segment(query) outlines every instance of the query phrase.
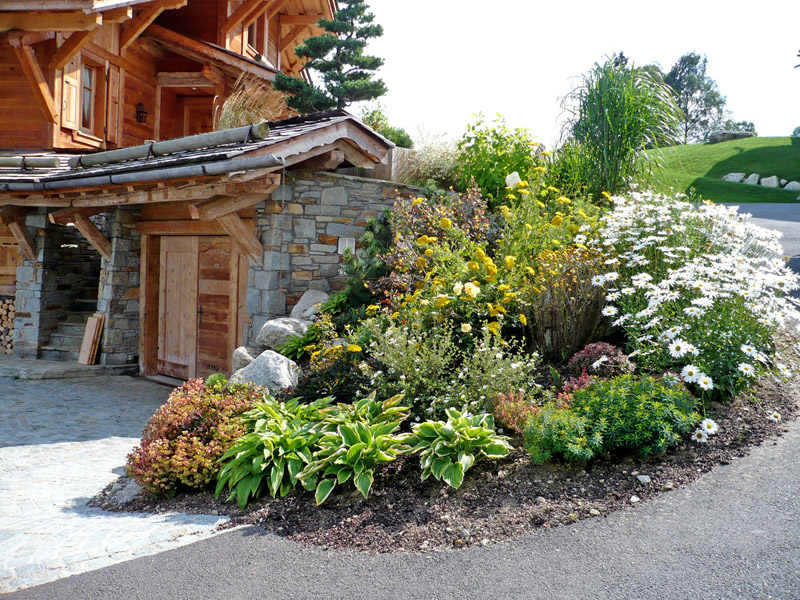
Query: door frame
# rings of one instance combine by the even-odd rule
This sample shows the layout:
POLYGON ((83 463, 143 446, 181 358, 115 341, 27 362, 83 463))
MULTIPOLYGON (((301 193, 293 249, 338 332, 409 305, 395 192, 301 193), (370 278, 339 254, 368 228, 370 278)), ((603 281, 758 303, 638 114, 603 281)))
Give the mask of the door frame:
MULTIPOLYGON (((160 302, 160 262, 162 234, 141 234, 139 306, 140 313, 139 358, 139 368, 142 375, 158 375, 158 357, 160 302)), ((237 250, 237 255, 241 258, 236 262, 237 282, 236 291, 237 297, 231 299, 235 307, 236 321, 235 336, 229 337, 228 344, 231 358, 234 349, 244 344, 244 333, 247 315, 245 301, 247 290, 248 273, 250 264, 238 251, 238 247, 232 239, 230 248, 237 250)), ((181 235, 180 231, 165 231, 163 235, 181 235)), ((183 235, 198 235, 197 231, 183 235)), ((222 237, 218 233, 214 233, 214 237, 222 237)))

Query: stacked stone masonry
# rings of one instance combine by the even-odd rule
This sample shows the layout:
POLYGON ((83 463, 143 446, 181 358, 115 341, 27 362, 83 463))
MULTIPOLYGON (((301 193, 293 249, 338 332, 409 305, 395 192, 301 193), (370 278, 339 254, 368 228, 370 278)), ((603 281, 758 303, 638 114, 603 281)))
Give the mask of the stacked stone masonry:
POLYGON ((336 291, 343 287, 346 279, 341 270, 343 254, 348 247, 354 251, 369 219, 377 217, 400 197, 408 197, 420 193, 417 188, 364 178, 328 173, 298 171, 287 175, 282 185, 274 191, 270 200, 256 207, 256 225, 265 249, 263 267, 251 266, 249 275, 246 308, 250 323, 244 339, 251 340, 267 320, 287 314, 306 290, 336 291))

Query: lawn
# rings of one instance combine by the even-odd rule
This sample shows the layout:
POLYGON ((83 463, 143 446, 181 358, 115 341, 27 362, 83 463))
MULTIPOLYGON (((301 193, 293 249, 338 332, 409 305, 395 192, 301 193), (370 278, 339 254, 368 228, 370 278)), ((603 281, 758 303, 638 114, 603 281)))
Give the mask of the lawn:
POLYGON ((653 176, 641 182, 666 193, 672 187, 675 191, 688 192, 692 187, 703 197, 722 203, 797 202, 799 192, 722 181, 721 177, 733 172, 741 172, 746 174, 757 173, 762 176, 776 175, 783 179, 800 181, 800 137, 756 137, 714 144, 703 143, 672 147, 650 153, 650 158, 660 163, 661 168, 654 168, 653 176))

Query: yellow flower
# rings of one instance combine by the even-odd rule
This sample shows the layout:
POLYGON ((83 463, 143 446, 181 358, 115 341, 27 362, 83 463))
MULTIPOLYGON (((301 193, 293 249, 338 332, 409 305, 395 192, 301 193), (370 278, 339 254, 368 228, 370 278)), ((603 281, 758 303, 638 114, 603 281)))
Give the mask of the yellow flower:
POLYGON ((548 192, 549 191, 555 193, 560 193, 560 190, 557 188, 551 185, 546 188, 548 192))
POLYGON ((479 270, 479 266, 477 262, 475 261, 469 261, 467 264, 468 269, 471 270, 475 271, 479 270))
POLYGON ((487 326, 490 332, 495 335, 499 335, 500 334, 500 330, 501 328, 499 322, 494 321, 496 322, 490 322, 487 326))
POLYGON ((472 299, 475 299, 480 292, 480 290, 478 286, 471 282, 467 282, 469 283, 464 284, 463 289, 464 289, 464 293, 472 299))
POLYGON ((321 354, 321 351, 316 351, 312 353, 310 358, 311 360, 312 361, 316 361, 314 360, 318 359, 321 354))
POLYGON ((506 304, 510 302, 514 299, 515 299, 517 294, 513 292, 506 292, 502 300, 502 303, 506 304))
POLYGON ((436 308, 442 308, 450 303, 450 299, 446 296, 441 295, 436 298, 435 303, 436 308))
POLYGON ((417 242, 419 245, 423 245, 423 246, 428 244, 432 241, 430 237, 426 235, 421 235, 423 236, 418 237, 417 242))
POLYGON ((520 314, 519 317, 519 319, 523 326, 527 326, 527 320, 524 314, 520 314))
POLYGON ((390 315, 391 320, 392 319, 397 319, 399 317, 399 313, 397 312, 395 312, 390 315))
POLYGON ((463 323, 461 326, 461 331, 464 333, 469 333, 473 330, 471 324, 467 323, 463 323))
POLYGON ((440 225, 442 229, 447 230, 451 228, 452 226, 452 222, 449 218, 443 217, 440 222, 440 225))
POLYGON ((425 256, 430 258, 431 257, 433 256, 433 250, 429 248, 424 252, 425 256))
POLYGON ((538 166, 533 169, 536 172, 542 172, 546 171, 546 167, 544 166, 538 166))
POLYGON ((505 291, 510 289, 510 285, 506 284, 502 284, 498 286, 498 290, 501 291, 505 291))
POLYGON ((563 204, 570 203, 571 203, 571 200, 568 198, 564 196, 562 196, 558 198, 555 201, 563 204))
POLYGON ((535 277, 536 273, 535 272, 530 266, 526 267, 526 271, 532 276, 535 277))
POLYGON ((509 209, 506 205, 502 205, 501 204, 500 209, 502 215, 505 219, 509 219, 511 215, 511 211, 509 209))
POLYGON ((521 195, 526 196, 530 195, 530 192, 528 190, 524 189, 519 189, 518 192, 521 195))
POLYGON ((494 317, 500 314, 505 314, 506 312, 504 308, 502 306, 489 303, 487 305, 490 311, 490 317, 494 317))
POLYGON ((563 223, 563 218, 559 215, 557 213, 557 215, 553 217, 551 221, 551 225, 558 227, 559 226, 563 223))
POLYGON ((488 277, 492 277, 497 274, 497 269, 496 265, 492 262, 493 263, 486 262, 485 265, 488 277))
POLYGON ((355 344, 350 344, 352 345, 347 346, 347 351, 353 353, 361 352, 363 350, 362 349, 359 345, 355 344))
POLYGON ((485 259, 486 255, 483 249, 479 248, 476 251, 476 257, 481 261, 485 259))
POLYGON ((427 259, 424 257, 419 257, 416 262, 416 266, 421 270, 425 268, 427 264, 427 259))
POLYGON ((512 270, 515 268, 516 264, 516 258, 510 255, 505 257, 505 265, 507 269, 512 270))
POLYGON ((552 156, 552 152, 548 151, 542 151, 540 154, 543 156, 552 156))
POLYGON ((611 196, 607 191, 603 191, 602 193, 601 191, 601 195, 605 197, 606 199, 611 200, 611 196))
POLYGON ((515 195, 511 193, 510 193, 506 195, 506 198, 510 200, 515 200, 519 198, 515 195))
POLYGON ((412 203, 412 208, 417 206, 422 203, 425 199, 422 197, 417 197, 412 203))
POLYGON ((365 311, 368 316, 375 314, 380 309, 379 305, 370 305, 366 307, 366 311, 365 311))
POLYGON ((456 282, 453 287, 454 294, 457 296, 460 295, 463 289, 463 284, 460 282, 456 282))

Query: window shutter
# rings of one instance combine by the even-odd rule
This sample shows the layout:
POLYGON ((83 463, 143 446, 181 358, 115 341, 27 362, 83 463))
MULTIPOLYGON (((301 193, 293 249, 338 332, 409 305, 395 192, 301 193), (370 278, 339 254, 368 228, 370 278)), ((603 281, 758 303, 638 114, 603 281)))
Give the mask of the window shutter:
POLYGON ((70 129, 78 129, 79 117, 80 63, 79 56, 75 56, 63 69, 62 101, 61 122, 62 127, 70 129))
POLYGON ((106 126, 106 140, 111 143, 115 144, 119 144, 119 125, 120 109, 119 105, 120 93, 120 72, 119 68, 113 65, 109 65, 107 88, 108 99, 107 103, 106 126))

